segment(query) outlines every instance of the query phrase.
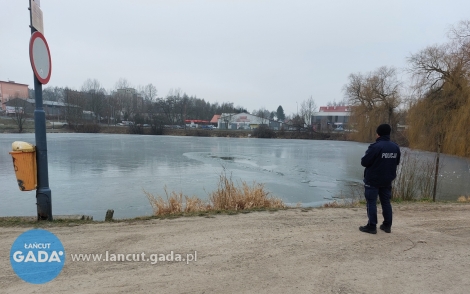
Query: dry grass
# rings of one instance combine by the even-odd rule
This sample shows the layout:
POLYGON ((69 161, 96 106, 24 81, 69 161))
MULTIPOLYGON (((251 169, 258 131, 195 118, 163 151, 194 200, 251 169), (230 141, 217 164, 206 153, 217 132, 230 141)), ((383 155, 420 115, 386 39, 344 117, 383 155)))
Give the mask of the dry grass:
MULTIPOLYGON (((392 201, 426 201, 432 198, 436 158, 432 159, 423 159, 407 150, 404 150, 397 171, 397 177, 392 183, 392 201)), ((331 202, 324 204, 323 207, 354 207, 359 205, 361 200, 364 201, 364 190, 363 185, 350 186, 345 196, 341 190, 341 194, 336 197, 340 199, 331 202)), ((458 201, 463 202, 470 201, 465 196, 461 196, 458 201)), ((443 166, 440 163, 440 168, 443 166)))
POLYGON ((323 208, 347 208, 358 207, 361 205, 361 201, 357 200, 349 199, 342 199, 338 200, 334 200, 330 202, 328 202, 322 205, 323 208))
POLYGON ((404 151, 398 167, 396 180, 392 183, 393 195, 393 199, 396 200, 408 201, 413 200, 418 200, 424 198, 432 198, 435 168, 435 158, 430 160, 425 159, 421 159, 416 155, 411 154, 409 151, 404 151))
POLYGON ((159 216, 186 213, 197 212, 201 212, 209 210, 210 206, 202 200, 194 196, 192 197, 185 196, 182 192, 178 193, 174 192, 168 193, 167 189, 165 186, 166 201, 160 196, 155 197, 154 195, 144 190, 143 192, 147 197, 153 209, 154 215, 159 216))
MULTIPOLYGON (((392 201, 426 201, 432 198, 435 168, 435 159, 421 159, 416 155, 407 150, 402 152, 400 163, 397 170, 397 177, 392 183, 392 201)), ((359 205, 361 201, 365 200, 363 195, 364 189, 362 185, 357 185, 355 186, 350 186, 349 190, 345 196, 341 190, 341 194, 337 197, 341 200, 335 200, 329 203, 324 204, 323 207, 354 207, 359 205)), ((459 203, 463 200, 459 198, 459 203)), ((441 163, 440 168, 443 167, 441 163)))
POLYGON ((231 177, 227 177, 225 170, 224 170, 219 177, 219 181, 217 190, 209 194, 209 198, 212 208, 216 210, 241 210, 257 208, 284 208, 285 206, 281 199, 274 198, 269 196, 269 192, 266 191, 263 184, 253 182, 253 186, 249 186, 246 182, 242 181, 240 185, 236 186, 231 177))
POLYGON ((327 208, 342 208, 347 207, 349 206, 343 203, 337 202, 339 201, 334 200, 334 201, 323 204, 324 205, 321 207, 327 208))
POLYGON ((470 202, 470 196, 460 196, 459 198, 458 196, 457 202, 470 202))
POLYGON ((354 185, 349 185, 346 192, 341 191, 339 195, 336 195, 338 199, 334 200, 331 202, 326 203, 321 207, 328 208, 335 208, 354 207, 359 207, 363 198, 363 189, 362 185, 356 184, 352 184, 354 185))
POLYGON ((185 196, 182 192, 178 193, 174 192, 169 193, 165 187, 166 200, 160 196, 156 196, 144 190, 144 193, 147 197, 154 211, 154 215, 159 216, 173 215, 187 213, 207 212, 216 211, 238 211, 254 209, 274 209, 285 208, 286 206, 281 199, 270 196, 263 184, 253 182, 252 187, 243 181, 238 186, 234 183, 231 176, 228 178, 224 169, 219 178, 218 186, 216 191, 209 193, 209 198, 207 202, 195 196, 191 197, 185 196))

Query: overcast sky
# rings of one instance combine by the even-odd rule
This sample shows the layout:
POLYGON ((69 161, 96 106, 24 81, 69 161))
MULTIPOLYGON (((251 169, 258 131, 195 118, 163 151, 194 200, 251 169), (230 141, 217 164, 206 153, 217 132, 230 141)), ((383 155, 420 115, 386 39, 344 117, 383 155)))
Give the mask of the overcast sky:
MULTIPOLYGON (((388 1, 366 0, 333 0, 327 1, 299 0, 164 0, 79 0, 40 0, 44 23, 44 33, 52 55, 52 76, 47 86, 70 87, 79 90, 87 78, 97 79, 106 90, 113 90, 119 78, 125 78, 134 87, 151 83, 157 87, 159 97, 165 97, 172 88, 211 102, 232 102, 251 111, 263 107, 271 111, 282 105, 286 114, 295 113, 302 102, 312 96, 319 107, 331 101, 341 101, 345 95, 342 90, 350 73, 366 73, 384 65, 405 69, 407 57, 430 45, 446 42, 446 33, 450 26, 469 18, 470 1, 398 0, 388 1)), ((29 42, 30 38, 28 0, 0 0, 0 79, 33 85, 33 74, 29 60, 29 42)))

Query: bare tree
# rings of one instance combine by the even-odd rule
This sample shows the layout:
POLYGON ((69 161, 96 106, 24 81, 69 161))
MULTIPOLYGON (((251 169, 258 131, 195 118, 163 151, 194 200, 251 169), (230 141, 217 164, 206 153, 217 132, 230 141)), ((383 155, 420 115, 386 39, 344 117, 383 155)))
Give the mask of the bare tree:
POLYGON ((23 132, 25 121, 26 123, 27 115, 26 109, 27 103, 26 98, 20 98, 17 94, 14 99, 12 101, 12 107, 14 107, 14 112, 12 118, 15 123, 18 127, 18 132, 21 133, 23 132))
POLYGON ((346 102, 344 98, 343 100, 342 100, 338 102, 336 100, 330 101, 327 103, 327 106, 346 106, 347 104, 347 100, 346 102))
POLYGON ((470 39, 470 20, 461 20, 456 26, 452 26, 450 30, 449 29, 448 37, 452 40, 459 40, 463 41, 467 40, 467 42, 469 37, 470 39))
POLYGON ((311 97, 301 103, 300 115, 303 119, 305 124, 307 124, 309 126, 313 125, 312 124, 312 117, 317 107, 314 100, 313 99, 312 95, 311 97))
POLYGON ((180 124, 184 123, 183 121, 184 111, 182 108, 182 97, 180 89, 171 89, 167 95, 165 99, 161 99, 158 101, 159 107, 163 112, 166 117, 166 121, 167 121, 171 124, 180 124))
POLYGON ((376 70, 370 80, 372 88, 377 100, 380 104, 382 109, 386 111, 387 117, 387 122, 392 126, 396 127, 396 121, 394 117, 394 112, 401 102, 400 89, 401 91, 402 84, 397 78, 396 68, 391 67, 387 67, 383 66, 376 70))
POLYGON ((87 103, 87 109, 93 112, 99 124, 101 116, 105 108, 105 90, 97 79, 89 79, 84 82, 82 87, 82 91, 86 97, 87 103))
POLYGON ((44 89, 43 90, 43 100, 46 101, 53 101, 62 102, 63 100, 63 93, 64 89, 63 88, 55 87, 48 87, 44 89))
POLYGON ((142 122, 148 122, 157 121, 151 118, 155 115, 158 108, 155 105, 155 101, 157 93, 156 87, 151 83, 144 86, 139 86, 138 91, 141 96, 136 98, 140 100, 139 103, 141 106, 137 112, 139 112, 138 116, 141 116, 142 122))
POLYGON ((154 101, 157 95, 157 90, 155 86, 151 83, 143 87, 142 91, 142 95, 145 101, 154 101))
POLYGON ((296 130, 300 132, 301 129, 304 128, 305 124, 305 121, 303 116, 299 115, 294 115, 291 121, 292 125, 296 130))
POLYGON ((65 110, 66 120, 70 127, 75 127, 82 122, 83 111, 84 101, 82 93, 78 91, 69 89, 70 88, 64 88, 64 96, 65 110))
POLYGON ((260 108, 259 110, 255 110, 253 111, 254 115, 260 118, 261 120, 261 124, 265 124, 265 125, 269 123, 270 114, 272 114, 268 110, 264 108, 260 108))
POLYGON ((396 69, 383 66, 374 71, 364 75, 360 73, 349 75, 349 83, 344 87, 345 95, 352 107, 351 123, 357 131, 352 134, 355 139, 361 141, 372 141, 375 137, 375 129, 378 124, 383 123, 388 123, 392 125, 392 128, 396 130, 397 121, 396 110, 401 102, 401 91, 402 84, 397 78, 396 69))
POLYGON ((113 94, 114 98, 118 101, 116 103, 118 106, 118 111, 120 115, 125 120, 131 119, 135 114, 140 112, 143 103, 141 95, 131 86, 127 79, 121 78, 115 83, 115 91, 113 94))
POLYGON ((103 114, 107 117, 106 118, 108 125, 112 124, 116 124, 116 118, 117 114, 119 111, 119 104, 115 94, 117 94, 112 90, 108 90, 107 93, 112 93, 108 95, 105 95, 104 102, 104 110, 103 114))
POLYGON ((470 115, 470 64, 470 21, 464 21, 449 31, 450 42, 440 45, 430 46, 409 57, 410 70, 414 78, 415 99, 411 104, 408 119, 409 129, 407 130, 410 146, 426 150, 435 151, 442 145, 441 152, 470 157, 470 115))
POLYGON ((122 78, 122 77, 116 82, 115 87, 115 89, 122 89, 131 88, 131 84, 129 82, 126 78, 122 78))
MULTIPOLYGON (((177 106, 177 110, 179 111, 178 115, 181 119, 181 122, 185 125, 187 117, 188 109, 189 106, 190 108, 190 101, 189 96, 185 93, 184 92, 182 96, 179 100, 177 106)), ((195 119, 200 119, 199 117, 195 117, 195 119)))
POLYGON ((225 128, 225 129, 229 129, 230 124, 233 123, 233 118, 235 114, 236 113, 222 113, 222 116, 219 118, 224 122, 225 128))

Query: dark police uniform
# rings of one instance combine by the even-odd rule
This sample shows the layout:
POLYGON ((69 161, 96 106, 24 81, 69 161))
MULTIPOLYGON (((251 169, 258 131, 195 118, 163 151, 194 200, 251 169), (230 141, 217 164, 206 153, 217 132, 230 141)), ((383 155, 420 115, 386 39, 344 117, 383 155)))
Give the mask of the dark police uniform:
POLYGON ((361 165, 365 167, 364 176, 365 196, 367 203, 368 226, 375 228, 377 224, 377 207, 376 203, 378 194, 382 207, 384 220, 383 225, 389 229, 392 224, 392 209, 390 201, 391 199, 391 182, 395 179, 397 167, 400 161, 401 152, 399 146, 390 140, 390 135, 383 135, 376 139, 376 142, 370 145, 361 160, 361 165))

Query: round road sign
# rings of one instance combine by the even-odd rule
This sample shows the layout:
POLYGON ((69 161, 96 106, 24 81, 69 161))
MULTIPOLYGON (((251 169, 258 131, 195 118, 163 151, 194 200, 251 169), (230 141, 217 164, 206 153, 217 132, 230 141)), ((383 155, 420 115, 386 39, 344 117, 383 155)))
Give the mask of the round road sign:
POLYGON ((46 40, 42 33, 35 31, 31 36, 29 49, 30 57, 30 61, 35 75, 41 84, 48 84, 51 74, 51 66, 52 68, 51 59, 49 48, 46 40))

